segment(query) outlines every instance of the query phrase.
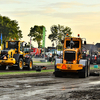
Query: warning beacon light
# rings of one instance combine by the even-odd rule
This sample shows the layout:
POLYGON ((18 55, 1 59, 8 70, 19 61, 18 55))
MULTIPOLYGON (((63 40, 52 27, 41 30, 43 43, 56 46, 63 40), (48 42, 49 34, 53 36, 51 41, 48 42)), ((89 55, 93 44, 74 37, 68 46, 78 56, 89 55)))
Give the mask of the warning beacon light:
POLYGON ((80 37, 80 34, 78 34, 78 37, 80 37))
POLYGON ((67 36, 68 38, 68 34, 66 34, 67 36))

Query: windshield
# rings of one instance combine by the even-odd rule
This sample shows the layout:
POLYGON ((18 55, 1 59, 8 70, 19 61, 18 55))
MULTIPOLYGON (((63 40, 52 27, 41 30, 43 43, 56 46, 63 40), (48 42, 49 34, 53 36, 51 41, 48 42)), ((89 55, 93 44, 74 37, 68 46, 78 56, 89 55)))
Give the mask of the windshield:
POLYGON ((16 49, 14 48, 18 49, 18 41, 13 41, 15 42, 9 41, 8 42, 8 49, 16 49))
MULTIPOLYGON (((73 41, 74 43, 73 48, 79 48, 79 41, 73 41)), ((67 48, 70 47, 70 41, 66 41, 66 46, 67 48)))

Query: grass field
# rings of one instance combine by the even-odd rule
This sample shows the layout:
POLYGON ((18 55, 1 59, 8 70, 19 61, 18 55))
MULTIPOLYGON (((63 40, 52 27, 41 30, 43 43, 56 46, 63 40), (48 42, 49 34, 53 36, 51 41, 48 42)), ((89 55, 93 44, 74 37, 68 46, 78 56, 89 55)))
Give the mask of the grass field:
MULTIPOLYGON (((54 69, 50 69, 48 70, 41 70, 41 72, 31 71, 21 71, 9 72, 0 72, 0 75, 15 75, 22 74, 26 74, 39 73, 52 72, 54 72, 54 69)), ((100 67, 96 68, 92 67, 89 69, 96 69, 100 70, 100 67)))
POLYGON ((100 69, 100 67, 96 68, 92 67, 89 69, 100 69))
POLYGON ((37 61, 32 63, 34 64, 32 65, 36 65, 38 63, 44 64, 42 63, 49 65, 54 65, 54 62, 41 62, 37 61))
POLYGON ((52 72, 54 72, 54 69, 49 69, 51 70, 41 70, 41 72, 33 71, 21 71, 9 72, 0 72, 0 75, 13 75, 22 74, 26 74, 39 73, 52 72))

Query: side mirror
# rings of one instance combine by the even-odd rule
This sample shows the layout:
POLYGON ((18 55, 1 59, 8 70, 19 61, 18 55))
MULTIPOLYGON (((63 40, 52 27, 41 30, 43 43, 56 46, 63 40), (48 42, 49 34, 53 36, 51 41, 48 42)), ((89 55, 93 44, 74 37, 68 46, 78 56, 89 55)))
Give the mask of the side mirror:
POLYGON ((84 41, 84 45, 86 45, 86 41, 84 41))
POLYGON ((61 40, 62 45, 64 42, 64 40, 61 40))

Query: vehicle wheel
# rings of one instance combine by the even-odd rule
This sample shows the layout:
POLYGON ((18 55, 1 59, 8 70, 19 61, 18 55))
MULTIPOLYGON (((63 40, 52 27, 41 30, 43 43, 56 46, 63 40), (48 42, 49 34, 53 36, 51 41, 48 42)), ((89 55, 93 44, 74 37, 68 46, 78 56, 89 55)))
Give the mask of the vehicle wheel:
POLYGON ((90 68, 87 68, 87 77, 89 77, 90 73, 90 68))
POLYGON ((1 65, 0 68, 0 70, 6 70, 6 65, 1 65))
POLYGON ((83 72, 80 71, 79 74, 79 78, 86 78, 87 76, 87 67, 86 65, 83 72))
POLYGON ((59 71, 59 70, 56 66, 56 64, 54 67, 55 71, 59 71))
POLYGON ((9 67, 9 70, 13 70, 14 68, 13 67, 9 67))
POLYGON ((90 59, 90 64, 93 64, 93 61, 91 56, 90 59))
POLYGON ((57 69, 55 65, 55 72, 54 73, 55 77, 62 77, 62 73, 58 68, 57 69))
POLYGON ((97 59, 97 64, 100 64, 100 57, 98 58, 97 59))
POLYGON ((23 68, 23 59, 21 58, 19 58, 18 67, 17 68, 18 70, 22 70, 23 68))
POLYGON ((62 77, 62 75, 61 71, 55 71, 54 75, 55 73, 55 77, 62 77))
POLYGON ((33 66, 33 62, 30 58, 28 65, 28 70, 32 70, 33 66))
POLYGON ((87 66, 88 64, 87 69, 87 78, 90 74, 90 61, 88 61, 88 62, 87 66))
POLYGON ((90 64, 87 69, 87 77, 89 77, 90 73, 90 64))
POLYGON ((15 66, 11 66, 10 65, 9 70, 13 70, 17 68, 15 66))
POLYGON ((90 64, 93 64, 92 60, 91 62, 90 60, 90 64))

